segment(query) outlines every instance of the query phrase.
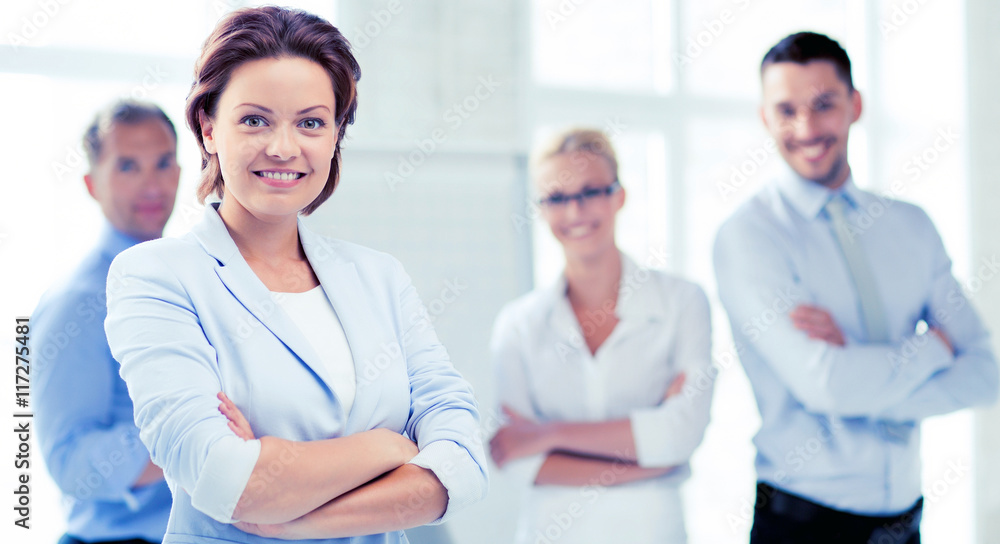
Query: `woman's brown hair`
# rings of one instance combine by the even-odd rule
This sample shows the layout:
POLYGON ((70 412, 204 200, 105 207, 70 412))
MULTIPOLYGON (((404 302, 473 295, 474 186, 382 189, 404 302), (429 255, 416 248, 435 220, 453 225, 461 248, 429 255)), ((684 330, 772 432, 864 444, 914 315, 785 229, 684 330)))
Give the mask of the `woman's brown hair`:
POLYGON ((330 197, 339 182, 340 145, 348 125, 354 122, 357 105, 356 84, 360 77, 360 68, 350 49, 350 44, 338 29, 320 17, 298 10, 268 6, 236 10, 222 19, 206 41, 194 69, 194 81, 186 102, 186 121, 198 141, 202 154, 202 179, 197 192, 200 202, 213 192, 221 198, 223 194, 223 181, 218 157, 205 150, 199 113, 214 119, 219 99, 228 84, 232 72, 243 63, 254 60, 287 56, 304 58, 316 62, 330 74, 335 96, 335 120, 339 133, 328 180, 317 198, 302 210, 302 214, 309 214, 330 197))

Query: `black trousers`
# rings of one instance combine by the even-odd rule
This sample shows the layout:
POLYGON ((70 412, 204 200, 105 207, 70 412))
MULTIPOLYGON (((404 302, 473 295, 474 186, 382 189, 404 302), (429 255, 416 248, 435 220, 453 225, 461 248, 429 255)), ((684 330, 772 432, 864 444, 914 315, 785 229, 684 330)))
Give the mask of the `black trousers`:
POLYGON ((80 540, 67 534, 62 536, 62 537, 58 542, 58 544, 161 544, 157 542, 153 542, 142 539, 136 539, 120 540, 108 541, 86 542, 80 540))
POLYGON ((754 522, 750 539, 750 544, 802 544, 806 543, 825 544, 920 544, 919 524, 922 512, 922 498, 910 510, 895 516, 862 516, 829 508, 783 491, 765 483, 758 483, 754 522))

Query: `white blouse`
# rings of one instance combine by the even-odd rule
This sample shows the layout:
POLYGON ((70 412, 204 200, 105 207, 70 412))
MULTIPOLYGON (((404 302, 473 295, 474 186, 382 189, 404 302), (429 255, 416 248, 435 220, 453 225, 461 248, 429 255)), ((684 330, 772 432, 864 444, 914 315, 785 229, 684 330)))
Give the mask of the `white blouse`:
POLYGON ((593 486, 538 486, 532 485, 544 455, 510 464, 504 472, 521 480, 527 488, 518 530, 517 542, 557 541, 570 542, 685 542, 683 516, 678 487, 689 476, 688 460, 701 441, 709 419, 714 374, 710 371, 711 361, 709 304, 703 290, 693 283, 656 271, 637 267, 634 262, 622 254, 622 278, 615 312, 619 323, 593 356, 584 340, 583 327, 603 318, 595 313, 580 326, 566 296, 567 283, 563 276, 553 287, 536 290, 506 305, 496 320, 491 346, 496 371, 499 402, 537 421, 564 421, 587 422, 629 418, 634 436, 639 466, 678 466, 675 470, 661 477, 615 486, 613 472, 593 486), (664 401, 663 397, 672 380, 682 371, 685 375, 684 391, 664 401))
POLYGON ((349 414, 355 399, 357 387, 354 360, 342 324, 321 285, 302 293, 271 292, 272 300, 283 309, 312 345, 330 371, 331 378, 330 383, 332 390, 342 406, 345 414, 349 414))

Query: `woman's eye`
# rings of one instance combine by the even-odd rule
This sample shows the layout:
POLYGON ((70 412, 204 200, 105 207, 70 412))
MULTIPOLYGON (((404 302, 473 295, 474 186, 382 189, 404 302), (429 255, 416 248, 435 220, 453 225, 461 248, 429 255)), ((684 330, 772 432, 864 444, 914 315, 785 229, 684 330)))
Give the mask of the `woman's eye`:
POLYGON ((248 116, 241 119, 241 123, 251 128, 258 128, 262 127, 266 125, 264 119, 258 116, 248 116))
POLYGON ((325 124, 322 120, 313 118, 314 119, 309 119, 303 120, 300 124, 303 128, 307 129, 312 130, 318 129, 324 126, 325 124))

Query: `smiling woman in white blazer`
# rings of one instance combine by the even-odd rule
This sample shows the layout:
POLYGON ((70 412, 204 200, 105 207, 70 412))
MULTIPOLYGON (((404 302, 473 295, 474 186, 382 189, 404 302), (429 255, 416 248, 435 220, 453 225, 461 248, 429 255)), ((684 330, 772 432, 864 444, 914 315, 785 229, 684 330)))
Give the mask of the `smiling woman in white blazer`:
POLYGON ((278 538, 328 542, 353 536, 352 542, 406 542, 402 529, 445 519, 485 495, 488 479, 478 428, 478 410, 470 387, 454 369, 426 318, 422 303, 398 261, 386 254, 314 234, 302 225, 298 212, 310 213, 334 191, 339 173, 339 142, 356 109, 355 84, 360 73, 343 36, 326 21, 302 12, 272 7, 236 11, 221 22, 205 44, 188 104, 188 119, 202 147, 205 164, 201 197, 216 191, 223 202, 207 206, 203 220, 185 237, 141 244, 119 255, 109 273, 107 335, 135 405, 135 419, 154 462, 162 467, 175 498, 164 543, 269 542, 278 538), (258 439, 246 440, 232 420, 244 417, 258 439), (220 414, 218 393, 231 410, 220 414))

